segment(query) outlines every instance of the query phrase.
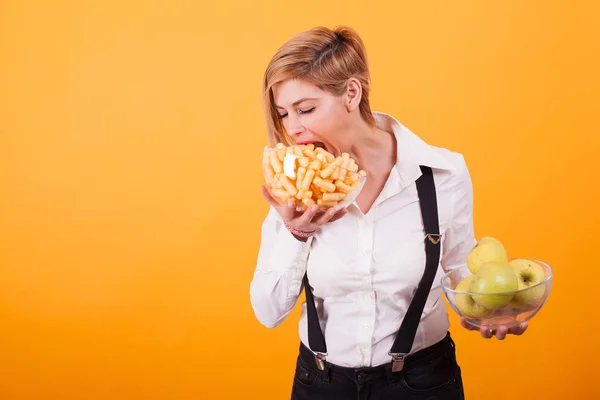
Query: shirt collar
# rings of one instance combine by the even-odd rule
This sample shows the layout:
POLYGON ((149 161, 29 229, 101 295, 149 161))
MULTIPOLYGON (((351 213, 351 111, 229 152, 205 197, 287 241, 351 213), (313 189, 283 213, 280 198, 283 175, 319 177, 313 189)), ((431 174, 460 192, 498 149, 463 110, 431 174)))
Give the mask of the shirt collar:
POLYGON ((392 131, 396 137, 397 147, 397 155, 396 168, 401 175, 404 172, 410 171, 421 165, 430 167, 435 169, 450 170, 455 170, 455 166, 435 148, 428 144, 403 125, 391 115, 381 112, 373 112, 377 127, 388 132, 392 131))

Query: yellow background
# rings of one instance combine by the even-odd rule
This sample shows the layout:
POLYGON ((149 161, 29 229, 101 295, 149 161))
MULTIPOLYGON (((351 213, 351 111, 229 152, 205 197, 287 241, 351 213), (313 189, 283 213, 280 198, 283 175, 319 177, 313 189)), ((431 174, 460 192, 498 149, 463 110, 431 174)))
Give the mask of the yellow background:
POLYGON ((265 141, 260 99, 261 76, 273 51, 293 34, 317 25, 349 24, 359 31, 367 45, 373 80, 372 102, 376 110, 392 113, 428 142, 464 153, 469 164, 475 189, 476 235, 494 235, 504 242, 512 256, 539 257, 555 268, 555 283, 549 302, 522 337, 486 341, 460 327, 452 316, 453 330, 468 399, 591 399, 600 396, 595 368, 600 355, 597 259, 599 215, 598 206, 600 57, 598 7, 582 1, 323 1, 288 2, 274 1, 4 1, 0 1, 0 399, 93 400, 288 398, 297 348, 297 309, 278 329, 266 330, 255 320, 248 298, 259 242, 259 229, 267 208, 259 193, 261 147, 265 141))

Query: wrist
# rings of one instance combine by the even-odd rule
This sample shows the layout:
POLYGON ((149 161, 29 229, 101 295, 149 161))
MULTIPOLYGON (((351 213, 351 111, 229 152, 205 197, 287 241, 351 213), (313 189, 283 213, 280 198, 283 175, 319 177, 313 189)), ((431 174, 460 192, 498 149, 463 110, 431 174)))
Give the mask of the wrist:
POLYGON ((296 229, 291 226, 285 221, 284 220, 284 225, 289 232, 298 240, 305 242, 307 241, 307 239, 315 235, 317 230, 309 232, 301 231, 300 231, 296 229))

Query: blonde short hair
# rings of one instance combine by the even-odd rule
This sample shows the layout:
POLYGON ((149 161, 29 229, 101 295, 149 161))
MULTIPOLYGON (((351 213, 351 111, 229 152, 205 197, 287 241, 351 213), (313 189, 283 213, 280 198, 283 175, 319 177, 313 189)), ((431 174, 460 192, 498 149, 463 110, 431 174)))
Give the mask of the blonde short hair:
POLYGON ((341 26, 332 30, 324 27, 317 27, 296 35, 281 46, 271 59, 265 71, 262 88, 263 92, 263 103, 268 141, 271 146, 279 142, 290 145, 289 135, 286 134, 274 103, 272 87, 276 84, 289 79, 302 79, 336 96, 340 96, 346 91, 349 78, 355 78, 360 81, 362 88, 362 98, 359 106, 361 117, 371 126, 375 126, 375 121, 369 104, 370 76, 364 43, 356 31, 349 27, 341 26))

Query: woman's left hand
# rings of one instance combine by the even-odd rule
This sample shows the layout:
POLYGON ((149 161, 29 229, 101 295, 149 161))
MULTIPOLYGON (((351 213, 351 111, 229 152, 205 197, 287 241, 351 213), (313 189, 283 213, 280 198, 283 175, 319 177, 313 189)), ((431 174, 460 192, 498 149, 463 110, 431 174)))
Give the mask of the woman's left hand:
MULTIPOLYGON (((494 335, 499 340, 504 340, 507 334, 521 335, 527 330, 528 324, 527 322, 522 322, 520 325, 510 328, 506 326, 501 326, 495 329, 491 328, 490 326, 482 325, 480 329, 479 329, 481 336, 486 339, 491 339, 494 335)), ((470 330, 478 330, 478 329, 470 324, 463 318, 461 318, 460 323, 463 328, 470 330)))

